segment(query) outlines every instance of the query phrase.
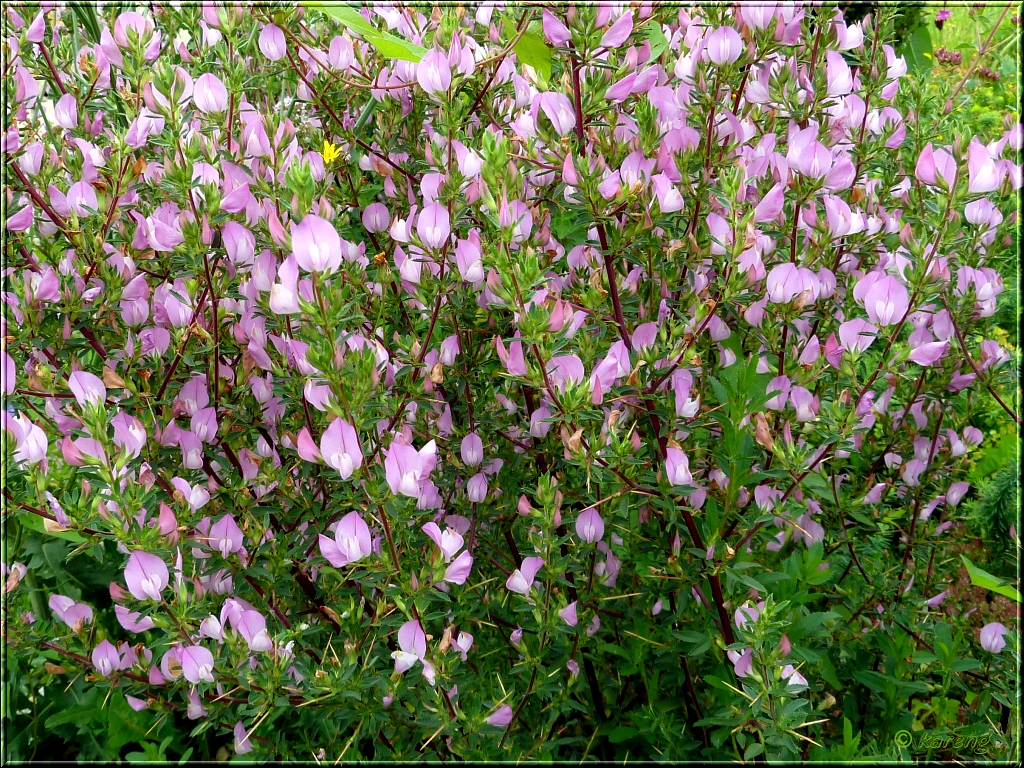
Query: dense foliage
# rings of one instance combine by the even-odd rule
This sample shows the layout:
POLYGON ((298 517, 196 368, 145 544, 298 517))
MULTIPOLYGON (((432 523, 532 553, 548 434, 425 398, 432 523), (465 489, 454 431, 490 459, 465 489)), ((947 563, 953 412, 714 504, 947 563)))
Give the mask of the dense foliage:
MULTIPOLYGON (((951 532, 964 519, 982 417, 1019 425, 1016 338, 997 328, 1005 272, 1018 246, 1022 128, 1015 112, 974 127, 957 108, 964 80, 915 81, 893 46, 900 13, 881 5, 855 25, 832 5, 377 5, 373 6, 55 4, 5 6, 3 378, 5 757, 155 760, 248 754, 245 759, 844 759, 973 755, 1019 760, 1019 628, 991 621, 979 630, 942 612, 960 566, 951 532)), ((986 524, 1005 566, 1020 552, 1012 513, 986 524)), ((985 491, 1016 512, 1016 476, 985 491)), ((970 564, 972 577, 1004 595, 1015 590, 970 564)))

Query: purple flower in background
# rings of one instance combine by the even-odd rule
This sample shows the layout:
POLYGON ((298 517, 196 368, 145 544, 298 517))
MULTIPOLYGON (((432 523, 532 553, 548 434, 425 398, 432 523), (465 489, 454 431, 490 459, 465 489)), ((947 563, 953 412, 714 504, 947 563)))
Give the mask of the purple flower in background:
POLYGON ((504 705, 486 718, 486 723, 491 726, 502 727, 508 726, 511 722, 514 715, 513 709, 508 705, 504 705))
POLYGON ((574 601, 559 611, 559 617, 571 627, 575 627, 578 623, 577 608, 577 601, 574 601))
POLYGON ((334 540, 321 534, 319 538, 321 553, 335 568, 342 568, 369 556, 372 551, 371 535, 367 525, 358 512, 354 511, 343 517, 336 527, 334 540))
POLYGON ((1009 631, 1001 622, 993 622, 987 624, 981 628, 979 636, 980 643, 985 650, 994 653, 999 653, 1005 647, 1006 643, 1004 635, 1009 631))

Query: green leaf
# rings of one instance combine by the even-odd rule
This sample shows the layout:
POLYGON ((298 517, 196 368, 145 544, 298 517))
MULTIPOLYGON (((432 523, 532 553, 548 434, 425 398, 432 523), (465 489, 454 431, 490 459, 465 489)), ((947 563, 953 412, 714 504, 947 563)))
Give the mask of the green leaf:
POLYGON ((922 24, 904 44, 899 53, 905 57, 909 73, 918 74, 929 71, 935 62, 929 28, 922 24))
POLYGON ((609 735, 609 742, 617 744, 623 742, 635 736, 638 732, 637 728, 630 726, 617 726, 609 735))
POLYGON ((963 555, 960 556, 970 576, 972 584, 997 593, 1021 603, 1022 601, 1021 593, 1015 588, 1007 584, 995 576, 977 567, 967 558, 963 555))
POLYGON ((419 62, 427 52, 425 48, 386 32, 378 30, 359 13, 354 6, 329 4, 313 0, 302 0, 301 5, 318 10, 334 18, 350 30, 358 34, 368 43, 374 46, 386 57, 414 62, 419 62))
POLYGON ((514 52, 521 63, 532 67, 544 82, 550 80, 552 65, 552 57, 550 49, 539 35, 528 31, 520 39, 514 47, 514 52))
POLYGON ((656 23, 649 24, 647 38, 650 44, 650 61, 656 61, 664 50, 668 47, 669 42, 663 32, 660 24, 656 23))
POLYGON ((93 4, 79 0, 70 2, 69 3, 70 8, 78 21, 84 29, 90 41, 95 44, 99 43, 101 34, 100 29, 95 10, 93 4))
POLYGON ((28 512, 18 514, 18 521, 29 528, 45 535, 54 537, 77 543, 81 543, 87 541, 82 536, 72 531, 61 531, 49 532, 47 531, 42 517, 28 512))
POLYGON ((760 755, 764 752, 764 746, 758 742, 753 742, 744 750, 744 762, 749 761, 760 755))

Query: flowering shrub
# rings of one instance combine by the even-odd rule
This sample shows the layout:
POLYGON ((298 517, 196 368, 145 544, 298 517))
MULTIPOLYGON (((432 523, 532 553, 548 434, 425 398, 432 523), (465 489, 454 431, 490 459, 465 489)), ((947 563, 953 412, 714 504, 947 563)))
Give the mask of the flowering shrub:
MULTIPOLYGON (((992 266, 1012 248, 1022 132, 1012 115, 1004 132, 934 142, 935 126, 908 95, 905 62, 892 51, 890 10, 848 27, 834 7, 484 6, 158 6, 148 11, 5 8, 3 361, 6 637, 12 716, 27 712, 67 740, 98 722, 144 722, 107 748, 138 742, 150 759, 199 742, 268 758, 700 758, 842 759, 907 752, 891 738, 900 729, 992 734, 992 749, 1010 755, 1017 629, 999 624, 973 636, 943 621, 948 536, 966 493, 961 460, 982 438, 966 420, 1004 374, 1009 353, 989 333, 1002 278, 992 266)), ((44 735, 28 726, 8 745, 14 756, 30 756, 44 735)))

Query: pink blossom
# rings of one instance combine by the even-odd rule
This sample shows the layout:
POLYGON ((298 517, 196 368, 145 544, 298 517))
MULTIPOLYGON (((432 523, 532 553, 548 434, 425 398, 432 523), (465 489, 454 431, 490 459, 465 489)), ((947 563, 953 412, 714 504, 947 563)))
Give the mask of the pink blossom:
POLYGON ((186 680, 192 683, 197 683, 201 681, 214 682, 213 672, 214 660, 212 653, 204 647, 197 645, 192 645, 181 649, 180 654, 181 671, 186 680))
POLYGON ((604 523, 600 515, 596 509, 588 509, 579 515, 576 522, 576 531, 581 540, 587 543, 593 543, 599 541, 603 538, 604 530, 604 523))
POLYGON ((335 567, 340 568, 345 567, 362 559, 369 556, 372 552, 372 545, 370 532, 368 526, 358 512, 352 511, 337 524, 334 541, 323 534, 319 535, 319 543, 322 555, 335 567))
POLYGON ((1001 622, 991 622, 982 627, 979 633, 979 640, 983 649, 991 653, 999 653, 1006 645, 1005 634, 1009 631, 1001 622))
POLYGON ((527 557, 522 560, 522 565, 511 574, 507 580, 506 586, 509 590, 523 595, 528 596, 535 577, 537 573, 544 564, 543 558, 537 557, 527 557))
POLYGON ((342 252, 341 239, 333 225, 328 221, 314 214, 308 214, 292 231, 292 248, 295 259, 299 267, 308 272, 331 274, 340 267, 342 260, 342 252))
POLYGON ((347 479, 351 477, 355 470, 361 467, 363 459, 363 455, 356 431, 352 425, 340 418, 336 418, 322 435, 320 443, 320 451, 326 463, 337 470, 343 479, 347 479))
POLYGON ((125 568, 125 579, 129 590, 134 597, 139 600, 150 599, 160 601, 162 590, 167 586, 169 579, 169 573, 166 563, 159 557, 141 550, 133 551, 125 568))

